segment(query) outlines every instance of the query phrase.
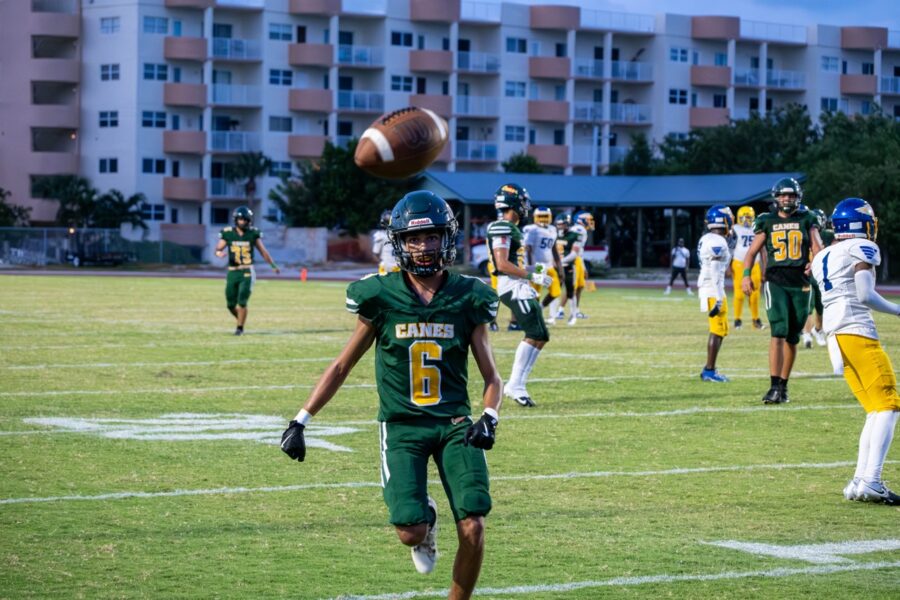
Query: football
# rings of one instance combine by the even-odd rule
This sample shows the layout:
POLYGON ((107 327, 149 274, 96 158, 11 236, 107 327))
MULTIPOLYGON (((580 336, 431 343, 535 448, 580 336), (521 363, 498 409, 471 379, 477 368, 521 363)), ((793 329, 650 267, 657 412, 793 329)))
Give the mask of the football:
POLYGON ((428 167, 441 153, 448 140, 448 126, 445 120, 430 110, 417 107, 408 107, 384 115, 375 120, 361 137, 355 152, 354 159, 357 166, 375 176, 391 179, 401 179, 413 176, 428 167))

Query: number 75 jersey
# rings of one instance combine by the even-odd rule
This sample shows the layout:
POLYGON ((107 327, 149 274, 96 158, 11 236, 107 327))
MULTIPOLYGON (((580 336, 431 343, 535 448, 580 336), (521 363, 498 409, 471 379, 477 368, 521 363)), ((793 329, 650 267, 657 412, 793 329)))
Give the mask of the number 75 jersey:
POLYGON ((812 264, 812 274, 821 292, 824 310, 823 319, 823 328, 827 334, 852 334, 874 339, 879 339, 870 309, 858 300, 855 280, 856 264, 863 263, 877 267, 881 261, 879 248, 875 243, 864 239, 850 239, 841 241, 826 248, 815 257, 812 264))

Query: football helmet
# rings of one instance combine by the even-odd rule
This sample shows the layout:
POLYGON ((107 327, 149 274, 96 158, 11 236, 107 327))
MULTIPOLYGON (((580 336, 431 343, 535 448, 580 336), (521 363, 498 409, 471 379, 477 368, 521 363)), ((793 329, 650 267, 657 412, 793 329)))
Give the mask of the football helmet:
POLYGON ((864 200, 860 198, 847 198, 838 203, 833 212, 831 218, 833 224, 836 239, 863 238, 873 241, 877 239, 877 219, 871 206, 864 200))
POLYGON ((243 219, 247 221, 245 226, 249 227, 252 223, 253 217, 253 212, 249 207, 245 206, 237 207, 233 212, 233 222, 236 227, 238 219, 243 219))
POLYGON ((780 178, 772 187, 771 192, 772 197, 775 202, 778 209, 790 215, 797 211, 802 201, 803 195, 801 185, 793 178, 780 178), (783 197, 786 200, 779 200, 783 197))
POLYGON ((554 222, 558 229, 562 229, 567 230, 572 224, 572 219, 570 214, 564 212, 558 214, 555 219, 554 222))
POLYGON ((736 219, 737 223, 748 227, 752 226, 753 222, 755 219, 755 210, 750 206, 741 206, 738 210, 736 219))
POLYGON ((494 205, 498 212, 510 209, 515 210, 522 222, 526 219, 531 211, 530 197, 526 189, 514 183, 511 183, 500 186, 496 191, 494 195, 495 199, 494 205))
POLYGON ((730 208, 724 205, 719 204, 711 207, 707 210, 705 220, 706 227, 710 230, 717 229, 725 229, 721 233, 725 236, 729 235, 734 223, 734 217, 730 208))
POLYGON ((593 216, 590 212, 586 211, 581 211, 576 213, 574 217, 575 222, 584 226, 586 230, 591 231, 595 230, 595 221, 593 216))
POLYGON ((396 204, 391 212, 390 221, 387 231, 393 248, 393 253, 401 269, 415 275, 427 277, 435 274, 450 266, 456 258, 456 242, 458 230, 458 223, 446 201, 430 191, 415 191, 407 194, 396 204), (406 233, 436 230, 441 231, 442 239, 440 247, 432 252, 430 260, 423 261, 424 252, 413 253, 407 250, 404 238, 406 233))
POLYGON ((827 227, 828 219, 825 213, 822 209, 812 209, 811 213, 812 212, 815 216, 817 220, 820 230, 823 230, 827 227))
POLYGON ((391 210, 386 210, 381 213, 379 223, 379 227, 385 229, 389 228, 391 217, 391 210))
POLYGON ((532 219, 535 224, 544 225, 549 225, 553 222, 552 219, 552 211, 547 207, 541 206, 536 208, 535 208, 532 214, 532 219))

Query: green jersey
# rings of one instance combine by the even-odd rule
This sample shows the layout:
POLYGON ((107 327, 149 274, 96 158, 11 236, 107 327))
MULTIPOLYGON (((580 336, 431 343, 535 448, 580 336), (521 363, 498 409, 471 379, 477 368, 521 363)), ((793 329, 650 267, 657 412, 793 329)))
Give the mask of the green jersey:
MULTIPOLYGON (((493 252, 495 248, 508 248, 508 261, 521 268, 525 268, 526 264, 526 254, 524 244, 523 236, 517 225, 509 221, 503 220, 499 220, 489 224, 486 233, 486 239, 489 255, 493 258, 493 252)), ((502 275, 495 270, 493 275, 502 275)))
POLYGON ((819 232, 823 243, 823 247, 827 247, 831 245, 835 239, 835 235, 833 230, 829 229, 826 229, 819 232))
POLYGON ((252 266, 254 261, 254 251, 257 240, 262 238, 262 234, 258 229, 251 227, 244 230, 243 235, 239 234, 237 228, 231 227, 226 227, 220 231, 219 237, 226 242, 226 248, 228 252, 229 267, 241 267, 252 266))
MULTIPOLYGON (((557 245, 557 249, 560 256, 562 258, 569 254, 573 251, 575 245, 580 242, 581 236, 578 232, 570 229, 562 236, 558 238, 557 245)), ((567 265, 563 265, 565 269, 575 263, 570 263, 567 265)))
POLYGON ((371 322, 376 332, 375 375, 380 402, 378 420, 390 422, 425 416, 436 417, 466 416, 471 414, 467 388, 469 343, 475 327, 495 320, 499 301, 496 293, 479 279, 448 272, 446 280, 428 305, 424 305, 408 285, 403 272, 393 272, 383 275, 371 275, 353 283, 347 288, 346 309, 371 322))
POLYGON ((804 273, 804 268, 811 259, 811 230, 818 227, 816 216, 810 211, 796 212, 788 217, 781 217, 775 212, 765 213, 757 217, 754 228, 754 234, 764 233, 766 237, 766 280, 776 284, 788 287, 803 287, 809 285, 808 277, 804 273))

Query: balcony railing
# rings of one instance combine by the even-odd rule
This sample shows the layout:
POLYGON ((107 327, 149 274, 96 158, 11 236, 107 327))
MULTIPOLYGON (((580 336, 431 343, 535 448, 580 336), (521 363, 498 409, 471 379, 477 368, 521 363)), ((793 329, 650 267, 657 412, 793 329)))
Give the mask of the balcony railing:
POLYGON ((246 193, 244 186, 235 182, 231 182, 223 178, 213 178, 209 180, 209 196, 216 198, 241 198, 245 197, 246 193))
POLYGON ((733 107, 731 111, 731 118, 734 120, 746 120, 750 118, 751 112, 749 108, 745 107, 733 107))
POLYGON ((575 59, 574 64, 574 74, 576 77, 580 77, 603 78, 603 61, 590 59, 575 59))
POLYGON ((382 16, 387 14, 387 0, 342 0, 342 12, 351 14, 377 16, 382 16))
POLYGON ((455 109, 456 114, 467 116, 478 116, 499 117, 499 99, 495 97, 471 96, 461 96, 456 96, 455 109))
POLYGON ((252 40, 225 38, 213 38, 211 45, 213 57, 222 59, 245 60, 260 60, 262 56, 261 45, 258 40, 252 40))
POLYGON ((629 61, 631 62, 619 61, 612 61, 612 78, 617 79, 633 81, 652 81, 652 64, 643 62, 629 61))
POLYGON ((488 73, 498 73, 500 69, 500 60, 499 55, 495 54, 478 52, 457 52, 457 68, 460 70, 481 72, 488 73))
POLYGON ((581 27, 586 28, 651 33, 654 31, 655 17, 648 15, 598 10, 581 9, 581 27))
POLYGON ((885 93, 900 94, 900 77, 885 77, 887 76, 881 78, 881 87, 880 89, 881 93, 885 93))
POLYGON ((455 158, 458 160, 487 161, 496 161, 498 154, 498 148, 496 143, 490 142, 462 140, 456 140, 455 158))
POLYGON ((210 135, 210 148, 212 151, 241 153, 246 152, 256 152, 261 150, 260 136, 258 133, 250 132, 224 131, 213 131, 210 135))
POLYGON ((572 118, 576 121, 601 121, 603 114, 603 107, 602 103, 592 102, 577 101, 573 103, 573 113, 572 118))
POLYGON ((353 110, 371 112, 383 112, 384 108, 384 94, 377 92, 366 92, 338 91, 338 108, 345 110, 353 110))
POLYGON ((761 40, 789 42, 799 44, 805 44, 807 41, 807 33, 806 28, 802 26, 779 24, 745 20, 741 19, 740 26, 740 37, 761 40))
POLYGON ((220 7, 251 8, 249 9, 263 9, 265 6, 265 0, 216 0, 216 5, 220 7))
POLYGON ((69 14, 77 14, 78 10, 78 0, 32 0, 32 12, 39 12, 62 13, 69 14))
POLYGON ((758 69, 752 68, 734 68, 734 85, 759 86, 759 73, 758 69))
POLYGON ((766 74, 766 84, 768 87, 789 89, 801 89, 805 87, 805 76, 803 72, 782 70, 768 70, 766 74))
POLYGON ((340 45, 338 48, 338 63, 342 65, 375 66, 384 66, 383 48, 379 47, 372 47, 352 45, 340 45))
POLYGON ((261 104, 261 90, 260 86, 222 84, 212 84, 212 97, 211 102, 214 104, 240 106, 252 106, 261 104))
POLYGON ((609 149, 609 164, 614 164, 622 162, 628 154, 629 148, 620 146, 611 146, 609 149))
POLYGON ((610 106, 610 118, 612 122, 625 123, 650 123, 650 110, 649 106, 641 104, 623 103, 612 103, 610 106))
POLYGON ((335 145, 342 148, 347 148, 352 140, 356 139, 356 136, 337 135, 336 138, 335 145))
POLYGON ((461 14, 460 17, 462 21, 476 21, 500 23, 501 15, 501 7, 499 3, 492 3, 467 0, 463 0, 460 7, 461 14))

